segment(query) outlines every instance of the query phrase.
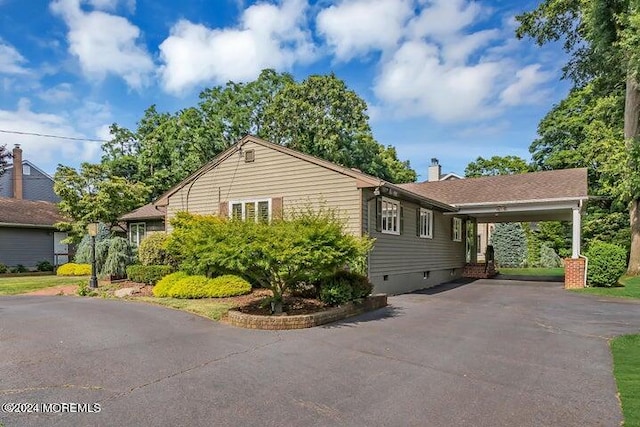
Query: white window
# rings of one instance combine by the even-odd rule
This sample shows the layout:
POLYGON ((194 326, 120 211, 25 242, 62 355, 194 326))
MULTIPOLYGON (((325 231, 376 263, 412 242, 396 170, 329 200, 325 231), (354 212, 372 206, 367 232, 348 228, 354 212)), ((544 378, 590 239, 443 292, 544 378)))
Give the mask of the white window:
POLYGON ((453 241, 457 241, 458 242, 462 241, 462 219, 458 218, 453 218, 453 241))
POLYGON ((143 222, 139 223, 131 223, 129 226, 129 242, 133 245, 137 247, 141 242, 144 238, 146 234, 146 223, 143 222))
POLYGON ((31 175, 31 169, 30 165, 26 164, 23 164, 22 168, 23 170, 23 175, 31 175))
POLYGON ((230 202, 230 216, 232 219, 251 220, 258 222, 269 222, 271 218, 271 199, 266 199, 264 200, 234 201, 230 202))
POLYGON ((400 202, 389 199, 383 198, 381 202, 381 230, 383 233, 394 234, 400 234, 400 202))
POLYGON ((421 208, 420 207, 419 236, 422 238, 433 238, 433 211, 421 208))

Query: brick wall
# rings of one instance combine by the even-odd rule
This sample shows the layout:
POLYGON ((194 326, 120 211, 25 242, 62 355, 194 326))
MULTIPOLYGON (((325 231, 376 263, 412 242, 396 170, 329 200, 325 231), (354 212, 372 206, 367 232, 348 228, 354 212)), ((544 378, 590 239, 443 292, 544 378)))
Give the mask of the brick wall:
POLYGON ((462 276, 466 278, 489 278, 495 276, 497 273, 495 269, 495 265, 492 261, 487 265, 484 263, 472 263, 465 265, 462 276))
POLYGON ((565 289, 578 289, 584 287, 585 273, 585 259, 583 258, 574 259, 570 258, 565 258, 565 289))
POLYGON ((387 306, 387 294, 380 294, 370 296, 361 302, 354 302, 320 312, 306 315, 275 316, 252 315, 233 310, 229 311, 225 320, 232 325, 252 329, 279 330, 298 329, 307 328, 340 320, 369 311, 387 306))

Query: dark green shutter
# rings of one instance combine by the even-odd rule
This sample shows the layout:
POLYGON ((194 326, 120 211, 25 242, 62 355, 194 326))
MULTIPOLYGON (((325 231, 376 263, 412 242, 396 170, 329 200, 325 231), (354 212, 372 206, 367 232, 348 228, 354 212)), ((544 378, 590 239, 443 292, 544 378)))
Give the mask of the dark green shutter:
POLYGON ((375 228, 377 232, 381 232, 382 230, 382 198, 378 196, 375 200, 375 207, 376 205, 375 214, 375 228))
POLYGON ((399 219, 400 224, 399 225, 400 230, 400 234, 404 234, 404 209, 402 205, 400 205, 399 214, 400 218, 399 219))
POLYGON ((419 206, 416 210, 416 235, 419 237, 421 233, 421 210, 419 206))

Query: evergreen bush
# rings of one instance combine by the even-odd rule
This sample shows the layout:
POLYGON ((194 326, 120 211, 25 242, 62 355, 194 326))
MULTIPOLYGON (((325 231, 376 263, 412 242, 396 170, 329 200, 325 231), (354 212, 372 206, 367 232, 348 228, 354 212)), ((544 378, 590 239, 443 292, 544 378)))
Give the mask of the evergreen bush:
POLYGON ((108 242, 108 246, 107 255, 102 266, 101 265, 100 274, 102 276, 110 276, 120 278, 126 277, 126 267, 133 264, 136 261, 130 244, 127 239, 120 237, 113 237, 104 242, 108 242))
POLYGON ((151 233, 142 240, 138 249, 138 258, 141 265, 175 265, 175 261, 167 251, 166 246, 169 236, 165 233, 151 233))
POLYGON ((615 286, 618 282, 619 278, 623 275, 626 269, 627 255, 625 248, 613 244, 597 241, 590 242, 586 255, 588 259, 587 276, 587 282, 589 286, 606 287, 615 286))
POLYGON ((135 282, 148 284, 151 285, 155 285, 158 281, 172 272, 173 270, 171 266, 163 265, 129 265, 126 269, 128 279, 135 282))
POLYGON ((87 276, 91 275, 91 264, 66 263, 67 264, 60 265, 55 273, 59 276, 87 276))
POLYGON ((491 236, 491 243, 494 247, 496 264, 501 267, 521 267, 525 264, 527 253, 527 246, 524 232, 521 223, 497 223, 491 236))
POLYGON ((178 272, 172 273, 164 277, 157 282, 153 289, 153 293, 155 297, 168 297, 170 289, 180 280, 188 276, 185 272, 180 271, 178 272))

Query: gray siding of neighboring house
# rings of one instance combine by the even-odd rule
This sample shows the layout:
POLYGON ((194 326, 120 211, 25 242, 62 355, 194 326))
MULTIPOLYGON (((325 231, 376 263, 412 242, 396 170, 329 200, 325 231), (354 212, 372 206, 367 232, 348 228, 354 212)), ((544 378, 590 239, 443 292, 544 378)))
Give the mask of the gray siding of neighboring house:
POLYGON ((14 266, 21 264, 29 268, 34 268, 38 262, 46 260, 52 263, 54 262, 54 247, 53 230, 21 228, 3 228, 0 228, 0 263, 10 266, 14 266))
MULTIPOLYGON (((33 167, 31 167, 30 175, 23 175, 23 199, 28 200, 47 201, 56 203, 60 201, 59 197, 53 192, 53 180, 49 177, 43 174, 33 167)), ((0 178, 0 197, 13 197, 13 185, 12 181, 13 171, 13 167, 6 170, 4 174, 0 178)))
POLYGON ((274 198, 282 198, 285 215, 293 209, 300 209, 325 207, 336 210, 345 221, 348 231, 356 235, 361 235, 360 193, 356 183, 356 179, 265 146, 250 141, 243 145, 243 150, 255 150, 255 161, 247 164, 236 154, 230 156, 214 168, 170 196, 168 200, 167 213, 167 231, 171 230, 169 222, 178 211, 186 211, 199 214, 218 214, 220 203, 224 202, 274 198))
POLYGON ((362 193, 363 219, 363 232, 376 239, 373 250, 369 257, 369 276, 374 286, 374 292, 397 294, 434 286, 460 277, 465 263, 465 248, 464 229, 461 242, 453 242, 452 237, 452 216, 445 216, 442 212, 428 206, 422 206, 434 211, 433 239, 417 237, 417 210, 420 206, 411 202, 400 200, 403 212, 403 229, 400 235, 387 234, 376 231, 374 194, 371 190, 365 189, 362 193))

